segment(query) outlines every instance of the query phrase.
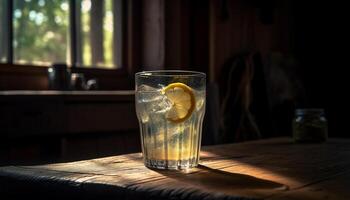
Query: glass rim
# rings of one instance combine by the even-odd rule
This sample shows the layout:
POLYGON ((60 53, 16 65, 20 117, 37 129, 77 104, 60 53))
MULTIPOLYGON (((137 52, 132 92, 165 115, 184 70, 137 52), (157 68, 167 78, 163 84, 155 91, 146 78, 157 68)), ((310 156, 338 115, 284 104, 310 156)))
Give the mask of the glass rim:
POLYGON ((295 109, 295 114, 298 115, 314 114, 322 114, 326 111, 322 108, 297 108, 299 109, 295 109))
POLYGON ((194 77, 200 77, 205 78, 206 76, 207 75, 203 72, 186 70, 152 70, 148 71, 143 71, 135 73, 135 76, 138 77, 168 77, 177 76, 194 77))

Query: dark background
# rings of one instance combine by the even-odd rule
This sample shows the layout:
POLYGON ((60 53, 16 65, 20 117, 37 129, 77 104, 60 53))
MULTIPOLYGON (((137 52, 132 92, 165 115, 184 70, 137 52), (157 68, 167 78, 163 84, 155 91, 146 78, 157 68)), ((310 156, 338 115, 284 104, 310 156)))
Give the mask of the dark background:
MULTIPOLYGON (((123 72, 103 70, 94 70, 74 69, 90 77, 99 77, 102 90, 110 90, 133 89, 133 74, 137 71, 155 69, 173 69, 194 70, 206 72, 208 76, 208 103, 203 141, 204 144, 214 144, 218 142, 238 142, 254 138, 248 138, 236 140, 230 136, 218 141, 213 138, 213 129, 220 132, 216 121, 220 121, 221 113, 216 119, 215 110, 219 110, 226 90, 227 75, 225 66, 230 66, 230 61, 243 54, 259 53, 262 68, 255 71, 255 87, 252 100, 257 121, 264 119, 262 123, 269 125, 262 132, 262 138, 285 136, 292 136, 291 123, 296 108, 324 108, 329 124, 329 137, 348 137, 348 103, 346 99, 349 83, 348 72, 348 31, 347 10, 345 4, 334 1, 317 2, 268 0, 264 1, 222 0, 194 0, 162 1, 133 0, 125 2, 125 26, 124 54, 125 60, 123 72), (218 97, 219 106, 212 102, 218 97)), ((1 121, 0 164, 51 162, 73 160, 140 151, 139 136, 134 107, 133 97, 122 98, 105 96, 101 99, 88 95, 77 98, 48 98, 12 96, 1 95, 1 121), (111 118, 122 119, 125 113, 132 118, 129 123, 114 123, 111 118), (42 127, 48 115, 50 120, 63 122, 42 127), (116 108, 112 112, 102 115, 108 108, 116 108), (76 117, 69 117, 73 113, 81 113, 76 117)), ((48 83, 46 69, 33 66, 22 66, 10 64, 0 64, 0 90, 48 90, 48 83)), ((236 73, 237 80, 241 77, 236 73)))

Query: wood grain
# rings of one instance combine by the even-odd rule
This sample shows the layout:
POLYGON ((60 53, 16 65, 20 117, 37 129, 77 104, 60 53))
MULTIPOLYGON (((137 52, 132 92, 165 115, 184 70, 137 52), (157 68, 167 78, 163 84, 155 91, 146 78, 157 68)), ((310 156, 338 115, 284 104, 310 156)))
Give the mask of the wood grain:
POLYGON ((201 164, 196 168, 185 171, 153 170, 144 167, 141 153, 115 156, 83 161, 35 166, 10 166, 0 168, 0 192, 12 194, 20 188, 30 194, 49 195, 61 188, 69 192, 59 194, 59 196, 70 195, 81 197, 88 196, 92 198, 109 197, 126 199, 255 199, 349 199, 350 167, 350 140, 332 139, 322 144, 293 144, 289 138, 278 138, 251 142, 203 147, 201 154, 201 164), (43 191, 43 182, 45 186, 43 191))

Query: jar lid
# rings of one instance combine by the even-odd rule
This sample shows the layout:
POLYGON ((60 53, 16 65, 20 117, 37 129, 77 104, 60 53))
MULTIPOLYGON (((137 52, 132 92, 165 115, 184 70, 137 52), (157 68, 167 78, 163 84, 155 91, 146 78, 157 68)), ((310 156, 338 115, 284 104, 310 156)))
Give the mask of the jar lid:
POLYGON ((300 109, 296 109, 295 112, 296 115, 323 115, 324 113, 324 109, 322 108, 298 108, 300 109))

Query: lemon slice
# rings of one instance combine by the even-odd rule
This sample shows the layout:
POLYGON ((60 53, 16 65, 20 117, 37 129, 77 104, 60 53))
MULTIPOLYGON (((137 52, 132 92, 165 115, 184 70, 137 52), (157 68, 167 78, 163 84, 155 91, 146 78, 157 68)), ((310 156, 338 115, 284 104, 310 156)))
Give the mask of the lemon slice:
POLYGON ((181 122, 187 119, 192 113, 194 109, 195 105, 195 99, 194 94, 192 88, 191 88, 185 84, 181 83, 171 83, 162 90, 162 93, 167 96, 168 100, 172 103, 172 105, 171 109, 167 112, 166 117, 169 120, 176 123, 181 122))

